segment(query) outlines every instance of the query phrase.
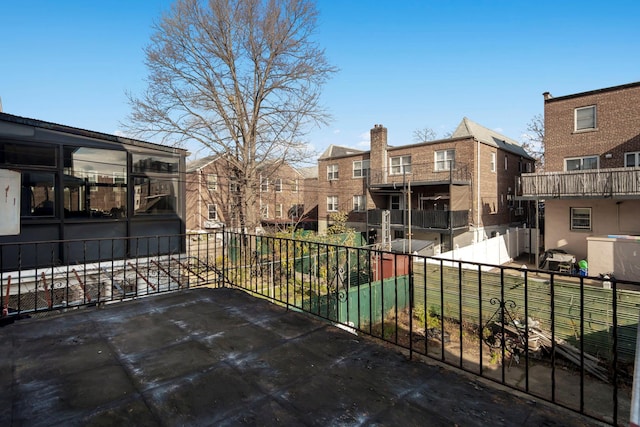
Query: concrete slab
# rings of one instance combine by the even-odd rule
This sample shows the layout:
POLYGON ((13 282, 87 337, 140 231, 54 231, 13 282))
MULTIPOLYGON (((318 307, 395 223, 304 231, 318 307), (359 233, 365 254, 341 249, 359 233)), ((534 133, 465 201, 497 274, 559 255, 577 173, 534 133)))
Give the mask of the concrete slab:
POLYGON ((406 359, 402 354, 303 314, 287 310, 237 290, 225 289, 193 289, 34 319, 22 319, 1 329, 3 354, 0 361, 0 424, 25 426, 80 425, 193 426, 228 425, 347 426, 356 425, 448 426, 453 425, 587 426, 599 424, 569 412, 489 386, 448 368, 406 359))

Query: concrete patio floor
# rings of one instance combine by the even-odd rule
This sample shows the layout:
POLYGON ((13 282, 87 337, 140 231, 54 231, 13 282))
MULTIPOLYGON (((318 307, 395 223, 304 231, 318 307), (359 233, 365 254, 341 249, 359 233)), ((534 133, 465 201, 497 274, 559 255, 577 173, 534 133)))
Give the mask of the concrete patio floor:
POLYGON ((0 359, 0 425, 9 426, 114 426, 222 426, 226 425, 347 426, 516 426, 587 426, 600 424, 564 410, 507 391, 448 368, 410 360, 395 351, 311 317, 285 309, 237 290, 202 288, 154 296, 40 318, 23 319, 1 328, 2 352, 0 359))

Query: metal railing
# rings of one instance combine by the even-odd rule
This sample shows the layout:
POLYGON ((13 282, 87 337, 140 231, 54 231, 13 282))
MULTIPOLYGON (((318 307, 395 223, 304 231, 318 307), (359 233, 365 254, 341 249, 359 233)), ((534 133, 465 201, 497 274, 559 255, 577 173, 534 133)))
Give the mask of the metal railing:
POLYGON ((409 180, 413 182, 449 183, 451 182, 471 184, 472 174, 468 164, 464 163, 456 162, 450 167, 448 164, 428 162, 424 163, 416 163, 395 172, 392 168, 378 169, 371 169, 369 172, 369 184, 374 187, 378 185, 393 184, 401 184, 409 180))
MULTIPOLYGON (((586 277, 547 271, 439 259, 295 239, 252 235, 223 231, 213 234, 141 238, 134 244, 163 247, 163 239, 182 238, 186 240, 185 253, 147 253, 143 256, 110 257, 110 252, 102 252, 100 260, 69 266, 48 265, 28 270, 1 271, 0 286, 4 314, 0 319, 11 320, 27 314, 67 309, 199 286, 230 286, 242 289, 293 310, 307 313, 405 349, 411 357, 421 356, 435 360, 612 425, 627 425, 635 354, 640 284, 621 280, 586 277)), ((7 251, 20 250, 19 245, 0 245, 0 256, 7 251)), ((106 241, 86 240, 83 244, 108 248, 106 241)))
MULTIPOLYGON (((411 214, 411 223, 412 227, 428 229, 443 229, 467 227, 469 225, 468 210, 453 211, 435 210, 419 210, 415 209, 409 210, 389 209, 391 225, 409 225, 409 219, 406 215, 411 214)), ((373 209, 368 211, 368 220, 370 224, 377 225, 381 225, 383 209, 373 209)))

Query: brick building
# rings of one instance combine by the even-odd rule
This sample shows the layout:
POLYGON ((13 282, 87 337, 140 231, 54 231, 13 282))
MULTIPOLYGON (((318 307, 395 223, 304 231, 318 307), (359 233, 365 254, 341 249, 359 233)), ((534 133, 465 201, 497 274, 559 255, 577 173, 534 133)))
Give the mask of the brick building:
MULTIPOLYGON (((186 207, 187 215, 186 226, 187 230, 210 230, 227 227, 238 230, 241 226, 240 209, 238 197, 238 184, 232 175, 232 168, 224 156, 210 156, 187 163, 186 178, 186 207)), ((304 177, 299 171, 285 163, 264 164, 260 169, 259 188, 255 189, 258 194, 258 202, 255 208, 259 210, 262 227, 279 228, 298 224, 306 219, 304 205, 304 177)))
POLYGON ((524 212, 511 202, 516 180, 522 171, 533 171, 534 161, 517 142, 464 118, 450 138, 396 147, 387 145, 387 128, 376 124, 371 131, 371 151, 363 151, 342 147, 330 146, 318 160, 318 228, 321 233, 328 226, 331 212, 348 212, 350 226, 360 231, 373 231, 379 241, 406 238, 435 241, 437 250, 448 250, 453 244, 462 246, 472 242, 482 240, 494 232, 503 232, 511 223, 524 221, 524 212))
MULTIPOLYGON (((548 92, 544 93, 545 147, 545 173, 522 175, 522 195, 545 201, 545 249, 559 248, 575 255, 577 259, 587 258, 596 267, 589 270, 594 273, 601 273, 600 269, 613 270, 613 265, 598 267, 599 260, 609 257, 592 253, 592 243, 600 239, 616 239, 610 235, 640 235, 640 223, 637 214, 640 210, 640 82, 553 98, 548 92)), ((627 259, 627 265, 638 265, 638 259, 627 259)), ((625 269, 623 262, 616 270, 616 274, 625 269)), ((620 248, 623 243, 614 245, 620 248)))

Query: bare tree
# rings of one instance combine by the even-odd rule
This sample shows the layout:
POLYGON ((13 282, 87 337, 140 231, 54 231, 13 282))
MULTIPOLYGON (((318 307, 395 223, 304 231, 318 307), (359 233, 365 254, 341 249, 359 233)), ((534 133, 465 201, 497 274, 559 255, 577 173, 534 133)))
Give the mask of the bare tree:
POLYGON ((178 0, 155 26, 155 32, 145 50, 149 73, 147 90, 140 96, 128 94, 132 109, 126 129, 137 136, 156 138, 173 145, 195 145, 211 154, 224 155, 230 163, 229 177, 237 186, 236 195, 243 227, 252 228, 258 224, 257 194, 260 165, 266 161, 295 163, 313 156, 302 139, 311 126, 326 124, 330 116, 319 104, 320 89, 337 69, 328 64, 324 51, 313 40, 318 13, 313 0, 178 0))
POLYGON ((413 138, 414 142, 418 143, 423 142, 434 140, 437 138, 437 132, 432 129, 428 127, 423 128, 414 130, 413 134, 413 138))
POLYGON ((523 137, 522 147, 536 160, 536 171, 544 171, 544 152, 545 148, 544 139, 545 132, 544 127, 544 120, 542 114, 536 114, 527 125, 527 133, 523 137))

